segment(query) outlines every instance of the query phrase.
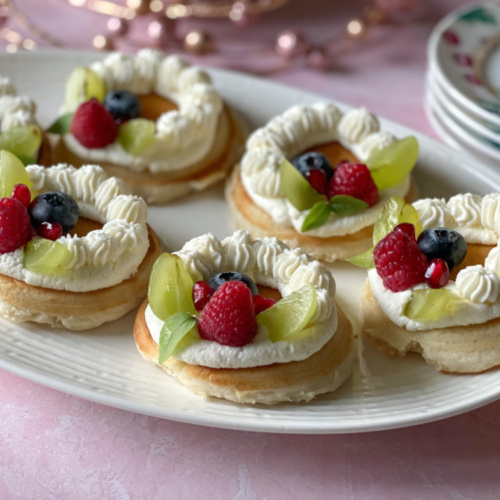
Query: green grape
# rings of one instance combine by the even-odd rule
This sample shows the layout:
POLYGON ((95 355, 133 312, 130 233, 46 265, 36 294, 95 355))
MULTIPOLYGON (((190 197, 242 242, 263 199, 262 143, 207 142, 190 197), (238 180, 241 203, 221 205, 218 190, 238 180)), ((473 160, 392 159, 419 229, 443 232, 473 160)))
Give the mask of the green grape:
POLYGON ((296 209, 301 211, 309 209, 318 202, 326 202, 326 197, 318 193, 294 166, 287 160, 283 158, 280 168, 280 182, 285 196, 292 204, 296 209))
POLYGON ((121 125, 118 130, 118 139, 125 151, 132 155, 136 156, 141 154, 151 147, 156 142, 155 135, 155 123, 154 121, 142 118, 135 118, 137 119, 132 119, 121 125))
POLYGON ((400 183, 412 170, 417 162, 419 150, 418 142, 415 137, 411 136, 392 143, 383 149, 373 152, 366 162, 375 183, 379 191, 392 187, 400 183))
POLYGON ((71 252, 63 244, 43 238, 35 238, 27 243, 24 254, 23 265, 27 270, 46 275, 60 275, 67 273, 67 265, 71 257, 71 252))
POLYGON ((183 261, 178 256, 167 253, 162 253, 154 263, 150 278, 148 292, 148 300, 152 310, 157 317, 164 321, 169 317, 177 313, 181 313, 196 314, 192 298, 192 291, 194 283, 183 261))
POLYGON ((89 68, 83 67, 77 67, 72 72, 68 78, 66 85, 65 98, 65 113, 74 112, 82 103, 94 98, 101 102, 103 101, 106 93, 106 85, 96 73, 89 68))
POLYGON ((410 301, 406 305, 403 314, 413 320, 421 322, 432 322, 445 317, 454 315, 458 309, 467 302, 448 289, 418 289, 413 291, 410 301))
POLYGON ((31 189, 31 183, 27 172, 22 162, 13 154, 7 151, 3 150, 0 153, 0 197, 9 197, 12 195, 13 189, 16 184, 24 184, 31 189))
POLYGON ((3 132, 0 135, 0 149, 8 151, 17 156, 38 158, 38 153, 42 140, 42 133, 39 127, 34 124, 13 128, 3 132))
POLYGON ((259 325, 265 327, 268 332, 270 340, 274 342, 281 340, 289 341, 297 339, 296 335, 307 327, 315 312, 317 307, 317 299, 314 287, 310 284, 306 284, 286 297, 280 300, 274 305, 257 315, 257 321, 259 325))

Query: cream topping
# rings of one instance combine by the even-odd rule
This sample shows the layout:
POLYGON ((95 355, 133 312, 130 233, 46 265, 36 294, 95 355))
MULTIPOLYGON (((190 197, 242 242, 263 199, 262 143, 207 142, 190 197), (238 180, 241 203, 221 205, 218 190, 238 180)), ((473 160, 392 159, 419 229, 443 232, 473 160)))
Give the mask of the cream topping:
POLYGON ((67 147, 75 154, 92 162, 110 162, 122 165, 136 171, 166 172, 182 170, 201 160, 210 150, 214 141, 217 129, 217 124, 223 105, 222 99, 213 87, 209 76, 199 68, 191 66, 177 56, 163 56, 160 52, 149 49, 142 49, 134 56, 117 53, 110 54, 103 60, 91 64, 90 68, 98 74, 105 83, 108 90, 125 90, 138 94, 156 93, 176 103, 179 109, 163 113, 156 122, 155 143, 140 156, 134 156, 127 153, 117 141, 105 148, 87 149, 70 134, 66 134, 63 138, 67 147))
POLYGON ((101 167, 90 165, 77 169, 68 165, 60 164, 48 169, 34 164, 26 168, 34 189, 39 192, 58 190, 65 192, 73 197, 78 204, 81 216, 95 220, 104 224, 102 229, 94 230, 82 237, 66 235, 56 240, 70 251, 70 259, 67 271, 61 275, 44 275, 29 271, 23 267, 23 249, 0 256, 0 273, 21 280, 31 285, 77 292, 95 290, 115 285, 133 275, 146 255, 149 244, 146 222, 147 216, 147 206, 141 198, 127 194, 120 183, 107 177, 101 167), (111 201, 111 195, 116 197, 111 201))
POLYGON ((18 96, 15 88, 8 77, 0 77, 0 114, 1 132, 5 132, 11 129, 31 124, 36 124, 36 120, 35 116, 36 110, 36 105, 28 96, 18 96))
MULTIPOLYGON (((259 284, 277 288, 284 297, 308 283, 312 284, 315 289, 317 297, 317 311, 307 327, 309 334, 299 341, 293 342, 271 342, 265 329, 261 327, 256 337, 251 343, 239 348, 221 345, 215 342, 204 340, 191 344, 181 351, 175 353, 176 357, 188 363, 217 368, 242 368, 294 361, 307 358, 322 347, 334 335, 337 325, 337 313, 334 302, 335 282, 329 270, 321 264, 313 260, 304 253, 291 250, 285 245, 274 238, 251 239, 246 231, 238 231, 231 236, 221 241, 210 234, 195 239, 189 242, 176 254, 182 258, 194 280, 208 280, 211 275, 227 271, 238 271, 247 274, 259 284)), ((157 343, 163 323, 148 306, 146 313, 146 321, 152 336, 157 343)))
MULTIPOLYGON (((280 182, 279 168, 283 157, 292 158, 301 152, 314 146, 338 140, 345 148, 350 150, 362 161, 366 161, 373 151, 384 148, 396 139, 390 134, 379 130, 379 120, 364 108, 352 110, 344 114, 332 103, 318 103, 308 106, 294 106, 281 115, 272 119, 266 126, 255 131, 248 139, 246 152, 241 161, 241 178, 245 189, 255 204, 262 208, 280 225, 291 227, 300 232, 308 211, 298 211, 284 196, 280 182)), ((379 202, 372 207, 353 216, 339 217, 332 213, 326 223, 319 228, 306 232, 310 236, 325 237, 337 236, 354 233, 374 223, 387 199, 395 195, 404 197, 410 189, 410 179, 408 175, 399 185, 381 192, 379 202)))

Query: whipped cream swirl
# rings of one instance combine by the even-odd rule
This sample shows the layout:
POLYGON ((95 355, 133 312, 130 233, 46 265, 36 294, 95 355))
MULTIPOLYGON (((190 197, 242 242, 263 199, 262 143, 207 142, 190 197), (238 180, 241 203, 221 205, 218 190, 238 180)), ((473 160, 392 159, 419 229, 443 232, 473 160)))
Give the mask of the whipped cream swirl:
POLYGON ((0 120, 1 132, 5 132, 12 129, 36 123, 35 112, 36 114, 36 105, 28 96, 18 96, 15 88, 8 77, 0 77, 0 120))

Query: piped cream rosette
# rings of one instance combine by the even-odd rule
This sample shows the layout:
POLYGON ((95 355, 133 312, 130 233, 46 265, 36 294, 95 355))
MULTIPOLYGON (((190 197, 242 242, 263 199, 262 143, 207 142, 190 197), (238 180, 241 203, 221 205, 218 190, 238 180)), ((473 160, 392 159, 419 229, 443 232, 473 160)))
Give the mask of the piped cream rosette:
POLYGON ((136 306, 147 292, 147 279, 153 262, 160 251, 160 245, 156 237, 146 224, 148 209, 143 199, 129 194, 122 181, 109 176, 97 165, 87 165, 77 169, 64 163, 48 168, 33 164, 26 168, 35 194, 54 190, 66 193, 74 198, 79 208, 79 216, 103 225, 81 236, 68 234, 57 239, 57 243, 65 247, 69 253, 63 269, 56 273, 42 273, 27 269, 23 266, 24 248, 0 255, 0 273, 2 281, 1 313, 13 321, 31 320, 74 329, 86 329, 121 316, 136 306), (32 303, 28 301, 22 305, 10 302, 9 287, 5 282, 8 277, 19 282, 17 286, 25 285, 24 291, 27 299, 31 293, 42 296, 41 310, 36 310, 38 305, 35 297, 32 303), (50 308, 50 300, 43 300, 43 295, 50 296, 51 292, 58 303, 51 305, 59 313, 51 313, 43 310, 43 304, 50 308), (88 310, 78 308, 77 300, 88 305, 88 310), (98 302, 105 298, 109 299, 108 304, 98 302))
MULTIPOLYGON (((220 397, 243 403, 275 403, 283 401, 298 401, 311 399, 318 394, 334 390, 343 383, 350 373, 353 360, 352 331, 342 312, 335 304, 335 281, 329 270, 300 250, 292 250, 275 238, 252 239, 246 231, 238 231, 231 236, 221 241, 209 234, 190 240, 177 254, 184 262, 193 280, 207 280, 215 274, 226 271, 238 271, 250 276, 256 283, 276 289, 285 297, 308 283, 314 287, 317 299, 316 312, 298 340, 270 342, 266 327, 260 326, 254 341, 242 347, 232 347, 201 339, 178 350, 161 366, 199 395, 220 397), (288 370, 300 372, 301 364, 316 354, 339 342, 343 344, 339 352, 343 358, 334 363, 330 358, 330 366, 325 371, 324 360, 299 382, 292 377, 288 381, 275 378, 274 371, 288 370), (252 372, 256 369, 269 370, 269 380, 253 379, 252 372), (222 368, 228 378, 224 383, 219 383, 209 376, 222 368), (186 372, 186 365, 199 368, 199 372, 186 372), (241 374, 247 374, 246 383, 241 380, 241 374)), ((157 363, 158 342, 163 321, 156 317, 148 304, 144 314, 145 323, 156 348, 149 350, 138 340, 138 348, 145 357, 157 363)))
MULTIPOLYGON (((345 242, 345 251, 340 247, 342 238, 357 233, 374 224, 385 202, 393 195, 405 197, 410 189, 410 175, 394 187, 381 191, 378 203, 354 215, 340 217, 332 212, 326 223, 318 228, 303 232, 302 227, 309 210, 298 211, 284 195, 280 180, 280 166, 283 158, 291 159, 310 148, 332 142, 337 142, 352 153, 361 162, 366 161, 374 151, 381 150, 395 141, 395 137, 387 131, 382 131, 377 117, 364 108, 356 109, 343 113, 333 103, 319 102, 309 106, 295 106, 270 121, 266 126, 255 131, 248 139, 246 151, 240 163, 241 183, 252 202, 273 220, 267 228, 249 224, 233 205, 236 225, 250 230, 255 235, 276 234, 292 247, 301 246, 316 257, 329 261, 354 255, 369 247, 370 234, 363 237, 363 241, 345 242), (336 242, 326 240, 331 238, 340 238, 336 242)), ((233 185, 227 190, 230 199, 233 185)))
POLYGON ((12 129, 28 125, 37 123, 35 115, 36 111, 36 105, 33 100, 26 96, 19 96, 15 87, 7 77, 0 77, 0 122, 1 132, 5 132, 12 129))
MULTIPOLYGON (((483 197, 469 193, 457 195, 449 199, 423 199, 413 203, 424 230, 433 227, 445 227, 458 232, 464 237, 468 245, 467 255, 455 278, 444 287, 433 291, 437 301, 443 293, 450 299, 442 302, 443 316, 424 321, 409 318, 405 312, 416 291, 429 289, 428 285, 422 284, 405 291, 394 293, 385 288, 375 269, 369 269, 368 279, 373 296, 384 315, 400 328, 398 333, 394 332, 387 341, 401 353, 412 349, 409 344, 420 345, 425 358, 439 369, 447 371, 468 372, 483 371, 500 363, 500 194, 494 193, 483 197), (441 350, 440 354, 434 351, 439 345, 441 350), (450 345, 444 345, 445 339, 450 345)), ((365 320, 371 320, 365 313, 365 320)), ((374 335, 379 335, 373 330, 374 335)))

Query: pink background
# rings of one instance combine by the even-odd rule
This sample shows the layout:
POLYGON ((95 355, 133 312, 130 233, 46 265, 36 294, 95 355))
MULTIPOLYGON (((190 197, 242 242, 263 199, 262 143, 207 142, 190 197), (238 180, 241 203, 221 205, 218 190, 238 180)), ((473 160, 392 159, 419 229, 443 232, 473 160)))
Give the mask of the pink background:
MULTIPOLYGON (((240 500, 301 498, 406 499, 496 499, 500 497, 500 401, 464 415, 434 423, 398 430, 354 435, 302 436, 227 431, 166 421, 94 404, 41 386, 0 370, 0 499, 52 498, 57 499, 211 498, 240 500)), ((354 50, 339 57, 332 72, 321 73, 308 69, 300 62, 288 71, 268 76, 276 81, 313 91, 351 105, 363 105, 382 115, 435 137, 423 111, 427 39, 433 26, 446 12, 467 2, 459 0, 422 0, 419 15, 410 23, 379 26, 354 50)), ((182 28, 203 26, 217 35, 220 44, 239 54, 248 49, 246 57, 252 69, 259 71, 270 67, 267 52, 256 55, 263 47, 270 47, 277 32, 283 28, 296 27, 316 42, 341 31, 348 20, 359 12, 362 1, 338 2, 330 0, 292 1, 290 5, 265 17, 257 25, 244 29, 220 21, 186 24, 182 28)), ((89 48, 92 37, 105 31, 105 18, 73 7, 63 0, 18 0, 16 4, 30 14, 33 20, 65 42, 68 47, 89 48)), ((209 65, 224 66, 226 61, 216 55, 196 61, 209 65)), ((140 19, 133 34, 140 42, 148 19, 140 19)))

